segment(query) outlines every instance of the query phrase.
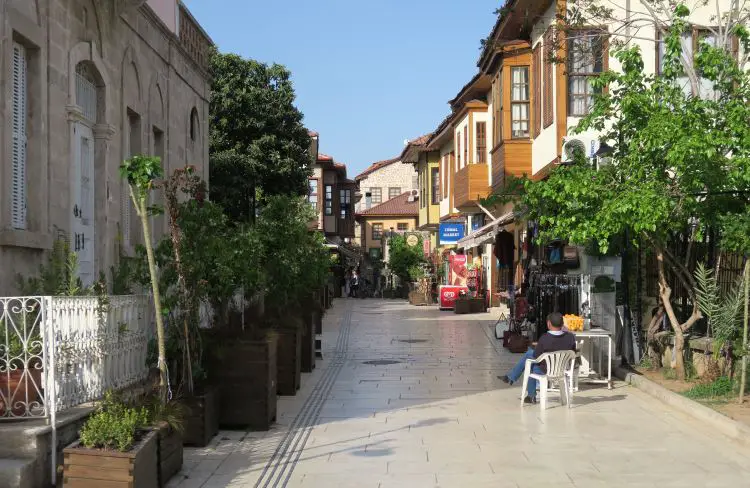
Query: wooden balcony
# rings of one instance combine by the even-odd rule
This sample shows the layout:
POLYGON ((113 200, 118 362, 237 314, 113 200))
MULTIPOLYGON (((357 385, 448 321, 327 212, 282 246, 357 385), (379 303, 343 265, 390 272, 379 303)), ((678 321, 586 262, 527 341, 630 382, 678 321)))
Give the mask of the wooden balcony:
POLYGON ((489 181, 488 167, 487 164, 470 164, 457 172, 455 176, 454 205, 458 210, 471 210, 477 208, 477 203, 482 199, 487 197, 491 192, 489 181))

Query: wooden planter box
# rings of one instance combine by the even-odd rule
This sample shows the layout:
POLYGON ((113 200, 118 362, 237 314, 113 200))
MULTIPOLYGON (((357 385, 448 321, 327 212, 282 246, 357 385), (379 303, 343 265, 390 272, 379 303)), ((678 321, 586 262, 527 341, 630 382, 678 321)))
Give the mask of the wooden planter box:
POLYGON ((172 429, 167 424, 158 428, 158 464, 159 486, 163 488, 167 485, 168 481, 181 470, 183 463, 183 456, 184 452, 183 445, 183 435, 172 429))
POLYGON ((213 368, 216 375, 216 382, 219 388, 219 425, 229 428, 248 428, 252 430, 268 430, 276 418, 277 404, 277 336, 270 333, 265 340, 255 340, 239 338, 228 340, 224 343, 222 353, 213 368))
POLYGON ((464 298, 456 300, 455 305, 454 312, 457 314, 465 314, 482 313, 486 312, 486 305, 485 300, 482 296, 482 298, 464 298))
POLYGON ((479 297, 470 299, 472 313, 485 313, 487 310, 486 301, 484 297, 479 297))
POLYGON ((219 413, 219 392, 217 388, 213 387, 208 387, 202 395, 189 396, 184 399, 184 403, 189 411, 184 421, 185 428, 183 436, 183 444, 196 447, 203 447, 207 445, 214 436, 218 433, 219 427, 218 419, 219 413))
POLYGON ((455 301, 454 308, 454 314, 467 314, 471 313, 471 304, 469 299, 462 299, 460 298, 455 301))
POLYGON ((78 441, 64 449, 63 485, 66 488, 90 488, 94 487, 123 488, 158 488, 159 484, 157 467, 158 459, 158 431, 152 429, 129 452, 123 452, 83 448, 78 441))
POLYGON ((315 351, 315 326, 314 319, 315 313, 312 311, 302 313, 302 320, 304 321, 301 336, 301 371, 307 373, 312 372, 316 366, 315 362, 316 358, 315 351))
POLYGON ((278 394, 288 396, 295 395, 301 384, 301 376, 302 334, 301 327, 281 327, 274 330, 274 333, 278 336, 277 349, 277 376, 278 382, 277 390, 278 394))
POLYGON ((422 293, 417 291, 410 291, 409 294, 409 303, 416 306, 424 306, 430 304, 429 296, 424 296, 426 295, 422 293))

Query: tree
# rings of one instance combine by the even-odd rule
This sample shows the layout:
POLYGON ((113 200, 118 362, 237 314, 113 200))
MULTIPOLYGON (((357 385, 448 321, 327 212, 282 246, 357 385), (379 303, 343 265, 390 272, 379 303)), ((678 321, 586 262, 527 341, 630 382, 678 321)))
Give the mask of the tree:
POLYGON ((257 198, 281 194, 304 195, 307 191, 307 179, 310 174, 311 157, 309 153, 311 139, 302 123, 303 115, 294 105, 295 97, 289 71, 276 63, 270 66, 232 54, 213 53, 211 67, 213 79, 210 107, 211 198, 223 207, 233 221, 250 221, 254 218, 257 198))
POLYGON ((407 243, 406 237, 402 235, 394 235, 388 239, 389 250, 387 267, 403 282, 411 282, 410 270, 414 267, 418 266, 425 262, 423 252, 422 238, 420 236, 418 244, 411 246, 407 243))
MULTIPOLYGON (((699 92, 689 93, 677 82, 686 70, 682 50, 682 34, 691 28, 686 19, 690 11, 680 5, 675 8, 665 35, 665 63, 662 75, 646 75, 639 47, 622 44, 612 50, 623 72, 606 72, 592 82, 598 92, 592 112, 573 129, 577 132, 595 130, 612 149, 611 164, 597 171, 579 154, 574 165, 555 170, 547 180, 539 183, 526 182, 523 200, 531 218, 540 221, 543 237, 567 236, 572 242, 583 244, 594 241, 605 253, 613 238, 629 233, 633 238, 640 237, 654 250, 657 259, 660 302, 660 312, 668 316, 675 338, 676 373, 683 378, 685 373, 683 354, 686 334, 702 316, 696 297, 696 284, 688 266, 696 243, 712 223, 731 221, 746 210, 750 191, 750 80, 726 46, 714 47, 702 41, 694 58, 689 64, 700 80, 705 80, 714 88, 715 96, 702 98, 699 92), (690 298, 692 311, 680 318, 672 303, 673 292, 667 274, 671 272, 690 298), (687 243, 686 256, 676 256, 669 250, 668 243, 676 235, 682 235, 687 243)), ((749 37, 743 27, 738 26, 732 31, 746 47, 749 37)), ((653 346, 658 323, 652 322, 648 336, 653 346)))
POLYGON ((156 182, 163 175, 160 157, 134 156, 124 161, 120 168, 121 177, 127 181, 131 199, 135 206, 136 212, 141 221, 152 289, 155 310, 158 353, 158 366, 160 373, 160 399, 163 404, 167 401, 167 375, 165 330, 164 326, 158 272, 151 242, 151 231, 149 223, 150 210, 148 206, 149 195, 156 182))

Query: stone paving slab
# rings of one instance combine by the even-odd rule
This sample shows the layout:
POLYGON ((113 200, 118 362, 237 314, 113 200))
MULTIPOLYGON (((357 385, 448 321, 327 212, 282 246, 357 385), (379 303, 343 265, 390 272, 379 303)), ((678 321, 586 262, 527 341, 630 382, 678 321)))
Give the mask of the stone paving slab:
POLYGON ((585 387, 575 396, 573 408, 561 407, 554 394, 546 412, 535 406, 520 406, 520 387, 509 387, 496 378, 510 368, 519 357, 504 350, 492 335, 493 315, 459 316, 430 307, 412 307, 396 300, 338 300, 325 319, 323 341, 324 358, 313 373, 303 375, 303 385, 296 397, 280 397, 278 423, 268 432, 221 432, 206 449, 187 449, 183 470, 168 486, 184 488, 253 487, 368 487, 519 488, 549 486, 569 488, 610 487, 750 487, 750 452, 683 414, 620 382, 612 391, 602 386, 585 387), (309 411, 308 398, 316 395, 316 385, 324 389, 309 424, 300 422, 300 411, 309 411), (400 363, 378 366, 362 363, 379 359, 391 359, 400 363))

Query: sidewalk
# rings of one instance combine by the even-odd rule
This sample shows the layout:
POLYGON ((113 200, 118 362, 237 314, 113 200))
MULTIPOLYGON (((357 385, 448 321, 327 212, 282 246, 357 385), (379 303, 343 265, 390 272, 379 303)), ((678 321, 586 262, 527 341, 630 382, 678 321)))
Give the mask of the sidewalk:
POLYGON ((520 407, 520 386, 509 388, 495 377, 506 370, 520 357, 506 352, 491 335, 491 316, 459 316, 427 307, 413 307, 397 301, 339 299, 324 323, 324 357, 313 374, 305 376, 298 396, 280 398, 278 424, 269 433, 221 432, 209 448, 187 450, 183 473, 169 486, 190 487, 435 487, 535 487, 547 485, 566 487, 619 487, 750 486, 749 453, 704 428, 694 420, 621 383, 611 392, 604 387, 587 389, 576 395, 574 409, 561 408, 555 399, 544 413, 536 406, 520 407))

